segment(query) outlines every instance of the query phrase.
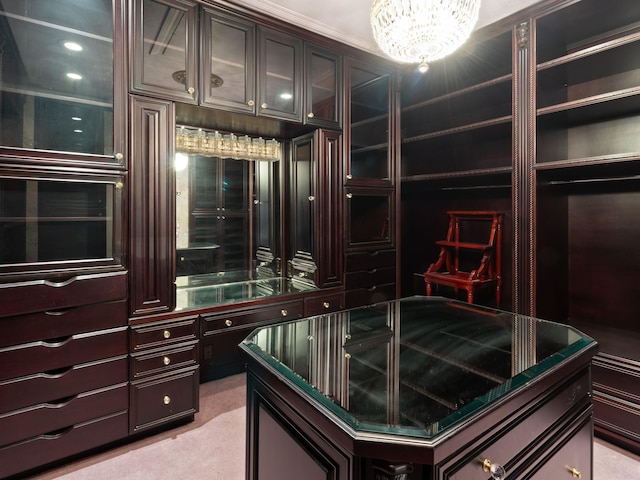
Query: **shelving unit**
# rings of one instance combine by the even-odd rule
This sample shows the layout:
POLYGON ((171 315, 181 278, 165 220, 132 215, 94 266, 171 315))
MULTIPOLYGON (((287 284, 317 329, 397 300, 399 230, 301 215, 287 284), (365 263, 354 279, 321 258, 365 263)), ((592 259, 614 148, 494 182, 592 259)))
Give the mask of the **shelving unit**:
POLYGON ((640 46, 640 6, 639 2, 620 0, 612 3, 590 0, 581 0, 536 19, 536 136, 537 152, 534 164, 536 210, 535 283, 535 314, 540 317, 570 323, 595 338, 600 344, 599 354, 594 361, 594 408, 596 433, 635 451, 640 451, 640 393, 635 386, 640 370, 638 350, 640 335, 632 300, 637 294, 637 273, 640 269, 638 212, 640 206, 640 58, 637 53, 640 46))
MULTIPOLYGON (((489 210, 506 212, 504 234, 505 244, 511 235, 513 148, 513 113, 512 32, 508 30, 488 38, 475 38, 454 55, 433 65, 425 76, 416 72, 405 72, 402 84, 402 142, 400 179, 402 183, 402 218, 419 218, 420 221, 402 222, 402 231, 403 245, 401 274, 402 294, 424 293, 424 284, 414 280, 411 275, 424 272, 439 252, 436 242, 447 228, 447 210, 489 210)), ((512 295, 510 249, 505 248, 505 285, 504 308, 510 308, 512 295)), ((494 300, 482 298, 483 303, 494 300)))

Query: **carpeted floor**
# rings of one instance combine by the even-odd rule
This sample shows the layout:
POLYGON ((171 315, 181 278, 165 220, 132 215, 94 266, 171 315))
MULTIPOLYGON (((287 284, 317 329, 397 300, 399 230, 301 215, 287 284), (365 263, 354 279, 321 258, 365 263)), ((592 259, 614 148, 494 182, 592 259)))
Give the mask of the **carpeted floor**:
MULTIPOLYGON (((200 385, 200 411, 193 422, 153 436, 69 463, 34 476, 28 480, 194 480, 245 480, 245 375, 241 374, 200 385)), ((594 445, 594 480, 617 479, 640 479, 640 457, 596 438, 594 445)))

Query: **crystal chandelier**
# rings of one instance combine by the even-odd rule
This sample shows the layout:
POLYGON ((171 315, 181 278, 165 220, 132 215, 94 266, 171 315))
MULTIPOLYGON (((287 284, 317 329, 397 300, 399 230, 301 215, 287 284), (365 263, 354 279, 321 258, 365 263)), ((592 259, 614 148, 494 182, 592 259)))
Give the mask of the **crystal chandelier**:
POLYGON ((421 72, 427 72, 428 63, 443 58, 458 49, 469 37, 478 19, 480 0, 374 0, 369 13, 374 37, 381 50, 392 59, 404 63, 419 63, 421 72))

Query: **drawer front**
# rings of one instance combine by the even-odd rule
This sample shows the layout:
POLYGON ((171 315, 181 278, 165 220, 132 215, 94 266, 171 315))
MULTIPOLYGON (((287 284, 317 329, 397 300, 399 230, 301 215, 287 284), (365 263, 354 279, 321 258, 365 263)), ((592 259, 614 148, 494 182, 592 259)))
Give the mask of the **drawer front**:
POLYGON ((151 348, 155 348, 170 345, 175 343, 196 340, 198 337, 198 316, 162 322, 155 322, 147 324, 132 326, 131 337, 131 349, 133 352, 151 348))
POLYGON ((558 391, 541 407, 518 419, 518 424, 511 426, 506 426, 504 430, 495 434, 496 440, 488 445, 472 453, 472 458, 458 470, 444 476, 443 478, 453 480, 486 480, 488 475, 483 468, 483 460, 486 459, 493 463, 501 465, 509 471, 509 462, 561 418, 577 405, 590 402, 590 376, 586 372, 558 391))
POLYGON ((358 289, 345 292, 345 307, 350 308, 382 302, 395 298, 395 284, 389 284, 385 285, 381 285, 372 287, 368 289, 358 289))
POLYGON ((304 301, 304 315, 307 316, 319 315, 337 311, 344 309, 344 293, 340 293, 336 294, 310 298, 306 298, 304 301))
POLYGON ((640 442, 640 435, 636 432, 640 432, 640 404, 622 399, 602 392, 594 391, 593 398, 594 424, 598 427, 621 437, 629 439, 633 442, 640 442))
POLYGON ((230 329, 243 327, 249 325, 281 320, 291 320, 303 317, 303 301, 297 301, 295 302, 288 302, 264 308, 254 309, 242 311, 236 311, 226 314, 219 314, 215 316, 207 317, 203 317, 203 334, 207 335, 230 329))
POLYGON ((638 372, 636 365, 631 366, 613 359, 596 356, 592 363, 592 376, 594 389, 603 391, 613 395, 620 396, 632 401, 640 399, 640 372, 638 372))
POLYGON ((199 377, 197 368, 193 368, 175 374, 148 381, 138 382, 131 384, 131 429, 132 433, 195 414, 198 410, 199 377))
POLYGON ((351 272, 365 270, 370 270, 374 268, 393 267, 396 262, 396 253, 395 249, 388 249, 386 250, 363 251, 348 253, 346 256, 346 271, 351 272))
POLYGON ((187 344, 176 346, 170 349, 161 349, 134 355, 131 359, 132 380, 156 374, 164 373, 184 367, 196 366, 198 362, 198 344, 196 340, 187 344))
POLYGON ((57 282, 46 280, 42 280, 12 284, 0 285, 0 298, 10 298, 11 300, 0 305, 0 317, 46 311, 53 311, 77 306, 122 300, 127 298, 127 271, 105 274, 79 275, 65 281, 57 282))
POLYGON ((128 392, 127 383, 123 383, 106 389, 96 390, 65 398, 55 403, 44 403, 0 415, 0 445, 5 445, 52 432, 86 421, 126 409, 128 405, 128 392))
POLYGON ((346 289, 351 290, 361 288, 370 288, 377 285, 390 284, 395 283, 395 267, 387 267, 349 273, 346 274, 345 283, 346 289))
POLYGON ((117 357, 78 365, 47 373, 41 373, 0 382, 0 413, 68 397, 84 392, 128 381, 128 357, 125 355, 117 357))
POLYGON ((11 378, 19 377, 42 372, 47 372, 80 364, 121 355, 128 353, 127 334, 127 327, 123 327, 104 331, 75 335, 58 339, 28 343, 14 347, 0 348, 0 381, 11 378))
POLYGON ((1 474, 9 476, 14 475, 79 453, 124 438, 128 435, 128 412, 124 410, 111 415, 75 425, 62 431, 35 437, 28 440, 0 448, 0 463, 2 467, 1 474))
POLYGON ((0 330, 2 334, 0 338, 0 348, 52 338, 57 338, 82 333, 126 326, 128 321, 126 300, 99 304, 81 306, 51 311, 47 311, 11 317, 0 318, 0 330))
POLYGON ((593 475, 591 457, 587 454, 592 450, 593 434, 593 426, 591 421, 587 421, 581 428, 565 441, 566 443, 541 465, 537 471, 530 477, 526 477, 531 480, 541 480, 564 479, 579 478, 583 480, 593 480, 593 475))

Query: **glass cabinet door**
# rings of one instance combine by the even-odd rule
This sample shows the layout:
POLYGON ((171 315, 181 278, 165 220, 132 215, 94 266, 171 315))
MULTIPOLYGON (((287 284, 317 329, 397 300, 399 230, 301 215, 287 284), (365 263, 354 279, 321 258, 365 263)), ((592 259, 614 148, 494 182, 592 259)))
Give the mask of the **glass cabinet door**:
POLYGON ((0 4, 0 141, 3 146, 112 156, 114 151, 114 97, 113 66, 114 62, 113 7, 111 0, 88 0, 81 2, 74 0, 43 1, 27 0, 3 0, 0 4))
POLYGON ((300 121, 302 116, 301 111, 301 103, 302 41, 267 29, 260 29, 260 55, 258 85, 259 97, 258 114, 280 118, 300 121))
POLYGON ((166 98, 195 103, 198 97, 197 84, 197 3, 186 0, 136 0, 133 23, 133 32, 134 56, 132 64, 133 76, 133 90, 158 94, 166 98))
POLYGON ((350 140, 351 146, 349 162, 347 166, 347 183, 353 183, 370 180, 385 183, 390 183, 391 175, 389 143, 390 121, 389 109, 390 101, 390 75, 367 70, 353 65, 349 69, 350 93, 350 140))
POLYGON ((202 25, 203 49, 201 71, 202 96, 201 100, 203 104, 223 107, 228 110, 252 113, 256 112, 255 97, 255 24, 234 16, 228 15, 205 8, 202 25))
POLYGON ((121 250, 122 200, 123 184, 121 176, 107 177, 75 176, 72 181, 54 176, 41 177, 29 174, 17 175, 0 171, 4 175, 0 179, 0 246, 0 277, 17 273, 27 274, 31 271, 39 271, 95 267, 121 264, 121 250))
POLYGON ((394 221, 393 216, 394 211, 393 206, 392 190, 380 188, 375 189, 363 187, 364 188, 349 187, 346 194, 346 222, 347 226, 346 239, 346 248, 392 246, 394 241, 393 230, 394 221))
POLYGON ((305 123, 312 125, 340 128, 342 123, 342 104, 341 100, 342 82, 342 72, 341 57, 337 54, 312 45, 306 45, 306 84, 305 123))

